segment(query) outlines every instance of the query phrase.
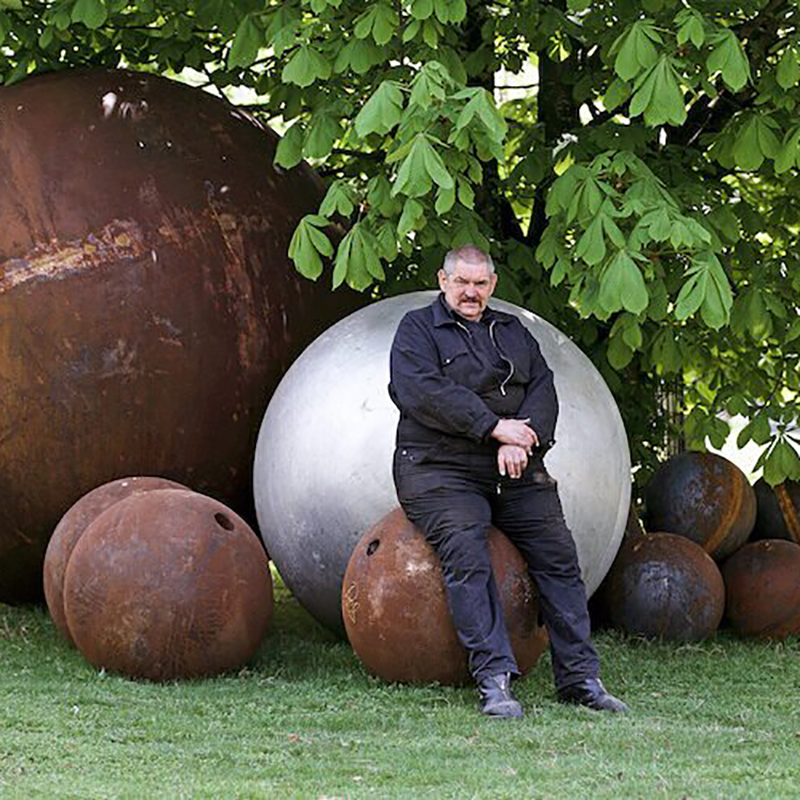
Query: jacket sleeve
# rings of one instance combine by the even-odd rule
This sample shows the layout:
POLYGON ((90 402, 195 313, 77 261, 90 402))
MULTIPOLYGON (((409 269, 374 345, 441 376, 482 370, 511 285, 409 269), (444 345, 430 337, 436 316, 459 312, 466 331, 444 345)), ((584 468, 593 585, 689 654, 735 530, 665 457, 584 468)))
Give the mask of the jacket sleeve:
POLYGON ((486 441, 500 419, 475 392, 445 376, 442 371, 435 343, 423 323, 408 314, 400 323, 391 348, 390 361, 391 382, 389 388, 391 398, 401 411, 423 425, 450 435, 462 436, 474 441, 486 441))
POLYGON ((554 436, 558 413, 558 402, 553 375, 542 354, 538 343, 526 328, 524 330, 531 357, 531 377, 526 389, 525 397, 517 413, 520 418, 530 418, 530 425, 538 435, 541 449, 548 450, 554 443, 554 436))

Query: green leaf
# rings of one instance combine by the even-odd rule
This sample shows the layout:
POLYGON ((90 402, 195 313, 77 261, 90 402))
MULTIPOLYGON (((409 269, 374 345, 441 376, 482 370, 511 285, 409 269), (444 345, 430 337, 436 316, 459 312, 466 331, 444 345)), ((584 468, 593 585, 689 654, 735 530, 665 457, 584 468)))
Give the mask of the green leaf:
POLYGON ((410 11, 412 17, 420 20, 424 20, 430 17, 434 9, 433 0, 412 0, 410 11))
POLYGON ((588 226, 578 242, 575 251, 575 258, 584 260, 587 264, 592 265, 598 264, 605 258, 606 252, 606 246, 603 231, 602 215, 597 215, 588 226))
POLYGON ((783 340, 788 343, 800 337, 800 316, 793 321, 788 330, 783 340))
POLYGON ((782 55, 777 68, 776 77, 778 83, 783 89, 787 90, 795 86, 800 78, 800 64, 798 64, 798 55, 796 49, 790 46, 785 48, 782 55))
POLYGON ((287 131, 281 139, 277 147, 274 159, 275 163, 284 168, 289 169, 298 164, 302 159, 303 144, 305 136, 304 128, 298 123, 294 123, 287 131))
POLYGON ((680 349, 674 335, 674 331, 670 328, 665 328, 654 338, 651 354, 653 361, 663 369, 663 372, 668 374, 678 372, 682 366, 683 362, 680 349))
POLYGON ((765 157, 775 157, 779 153, 781 146, 772 128, 774 124, 770 118, 755 113, 750 115, 738 133, 732 151, 736 164, 744 170, 753 171, 760 169, 765 157))
POLYGON ((635 21, 629 29, 618 38, 612 46, 611 52, 616 54, 614 65, 615 72, 625 81, 635 78, 639 73, 652 67, 658 59, 658 53, 653 43, 662 44, 663 41, 652 20, 646 18, 635 21))
POLYGON ((96 29, 103 25, 106 22, 108 14, 106 5, 104 0, 77 0, 72 8, 71 17, 73 22, 83 23, 87 28, 96 29))
POLYGON ((302 218, 295 231, 290 242, 288 254, 295 264, 296 269, 305 277, 316 281, 323 271, 323 265, 320 255, 327 257, 332 256, 333 248, 327 236, 320 228, 325 227, 329 224, 328 220, 318 215, 307 215, 302 218))
POLYGON ((22 0, 0 0, 0 8, 5 8, 11 10, 23 10, 23 4, 22 0))
POLYGON ((497 141, 502 142, 507 132, 507 124, 497 109, 492 95, 485 89, 477 87, 470 87, 452 96, 456 100, 464 99, 468 100, 458 117, 455 124, 455 131, 462 130, 471 124, 476 117, 480 120, 488 133, 497 141))
POLYGON ((440 157, 433 147, 425 134, 418 134, 415 138, 408 154, 400 165, 392 192, 393 196, 401 193, 411 197, 417 197, 427 194, 431 188, 431 180, 444 189, 452 188, 453 181, 440 157))
POLYGON ((397 14, 391 6, 383 2, 378 2, 371 6, 355 20, 353 30, 356 37, 360 39, 364 39, 371 35, 375 42, 381 46, 386 45, 392 38, 399 24, 397 14))
POLYGON ((610 338, 606 354, 609 362, 614 369, 621 370, 625 368, 632 360, 634 352, 625 342, 621 335, 610 338))
POLYGON ((690 40, 698 50, 702 47, 705 41, 705 33, 703 17, 699 13, 692 9, 684 9, 676 15, 675 21, 679 26, 676 37, 677 41, 680 46, 684 46, 690 40))
POLYGON ((725 83, 734 91, 738 91, 744 87, 750 78, 750 69, 748 60, 741 44, 733 31, 728 28, 717 33, 712 40, 715 44, 714 49, 707 59, 707 67, 709 74, 720 72, 725 83))
POLYGON ((331 67, 328 61, 315 49, 307 45, 300 45, 284 67, 281 76, 284 82, 296 84, 301 87, 307 87, 313 84, 318 79, 327 79, 331 73, 331 67))
POLYGON ((416 200, 409 198, 405 203, 398 224, 397 233, 400 238, 406 237, 408 233, 419 228, 424 219, 424 208, 421 203, 416 200))
POLYGON ((606 110, 612 111, 621 105, 629 99, 631 95, 631 85, 620 78, 615 78, 607 89, 603 99, 603 104, 606 110))
POLYGON ((800 480, 800 456, 787 438, 782 437, 777 440, 764 464, 764 478, 772 487, 788 480, 800 480))
POLYGON ((332 183, 327 192, 320 206, 319 213, 328 218, 334 214, 338 214, 348 219, 353 212, 355 207, 355 198, 352 188, 343 180, 337 180, 332 183))
POLYGON ((328 155, 337 139, 343 134, 340 122, 330 114, 319 114, 312 117, 312 123, 304 144, 304 152, 308 157, 321 158, 328 155))
POLYGON ((643 114, 646 125, 655 126, 665 124, 680 126, 686 121, 687 113, 679 76, 674 65, 673 59, 664 54, 649 71, 640 75, 634 86, 634 92, 629 108, 632 117, 643 114))
POLYGON ((254 15, 246 14, 238 26, 229 54, 227 62, 229 68, 242 67, 249 67, 256 59, 259 50, 265 43, 264 33, 256 23, 254 15))
POLYGON ((623 308, 633 314, 638 314, 645 310, 649 301, 649 295, 641 271, 629 254, 625 249, 620 249, 610 262, 601 279, 599 303, 609 312, 613 312, 623 308))
POLYGON ((445 101, 447 87, 452 86, 453 82, 446 68, 437 61, 432 61, 424 64, 411 83, 412 90, 410 100, 410 105, 416 105, 427 109, 433 101, 445 101))
POLYGON ((372 133, 386 134, 400 122, 403 108, 403 93, 399 83, 387 80, 382 82, 358 114, 354 124, 356 133, 363 138, 372 133))
POLYGON ((361 292, 376 280, 384 280, 385 276, 378 253, 380 246, 376 238, 365 226, 362 221, 354 225, 340 243, 337 252, 333 278, 334 289, 343 282, 361 292))
POLYGON ((445 215, 455 205, 456 193, 455 188, 447 189, 440 188, 437 194, 437 198, 435 204, 435 209, 438 215, 445 215))

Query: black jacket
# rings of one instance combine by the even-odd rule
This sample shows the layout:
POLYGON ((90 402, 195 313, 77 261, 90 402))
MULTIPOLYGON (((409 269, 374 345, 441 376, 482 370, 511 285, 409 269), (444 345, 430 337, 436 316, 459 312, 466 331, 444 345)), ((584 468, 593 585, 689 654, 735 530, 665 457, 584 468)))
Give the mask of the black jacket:
POLYGON ((426 461, 445 461, 464 456, 496 456, 497 443, 489 436, 500 418, 528 418, 540 441, 539 459, 553 443, 558 407, 552 373, 542 355, 538 344, 517 317, 486 307, 481 321, 489 325, 490 339, 497 351, 502 368, 488 364, 477 350, 468 326, 449 308, 441 294, 430 306, 407 313, 401 321, 392 344, 390 360, 390 396, 401 413, 397 431, 397 447, 420 449, 426 461))

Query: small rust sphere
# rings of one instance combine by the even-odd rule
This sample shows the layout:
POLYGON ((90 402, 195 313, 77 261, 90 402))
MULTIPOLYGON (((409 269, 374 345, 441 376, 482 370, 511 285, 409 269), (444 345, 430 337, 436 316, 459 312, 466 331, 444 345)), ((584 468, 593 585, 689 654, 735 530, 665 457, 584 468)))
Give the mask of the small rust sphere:
MULTIPOLYGON (((460 684, 469 680, 466 652, 458 639, 448 608, 438 557, 419 531, 407 518, 402 509, 398 508, 384 517, 366 534, 355 548, 344 577, 342 600, 342 612, 349 641, 358 656, 370 672, 390 682, 460 684)), ((523 558, 511 543, 499 530, 492 528, 489 538, 491 560, 514 652, 520 671, 524 674, 537 662, 547 644, 546 630, 539 624, 537 595, 523 558)))
POLYGON ((725 589, 720 571, 709 555, 698 545, 686 538, 668 533, 653 533, 625 541, 604 585, 612 625, 628 633, 672 641, 699 641, 709 637, 717 630, 723 614, 725 598, 725 589))
POLYGON ((63 516, 52 535, 46 551, 44 565, 44 592, 48 608, 57 628, 70 644, 74 644, 70 635, 64 614, 63 597, 64 576, 69 559, 77 542, 87 527, 108 508, 132 494, 157 489, 187 489, 183 485, 163 478, 155 477, 129 477, 112 481, 94 489, 79 499, 63 516))
POLYGON ((757 512, 755 526, 751 535, 751 540, 782 539, 800 544, 800 482, 790 481, 772 487, 761 477, 754 485, 757 502, 757 512))
POLYGON ((646 528, 651 531, 666 531, 684 536, 698 544, 716 560, 720 561, 738 549, 748 538, 755 522, 756 506, 755 493, 743 472, 731 462, 717 454, 688 452, 673 457, 659 468, 648 485, 645 498, 647 512, 645 520, 646 528))
POLYGON ((110 507, 89 526, 77 542, 67 565, 64 583, 64 606, 68 629, 79 650, 92 665, 132 677, 159 681, 207 676, 237 668, 256 652, 272 615, 272 582, 266 556, 256 535, 243 520, 224 505, 208 497, 189 491, 166 489, 132 495, 110 507))
POLYGON ((726 593, 726 618, 737 633, 745 636, 776 640, 800 634, 800 545, 784 540, 762 540, 746 544, 724 563, 722 570, 726 593))

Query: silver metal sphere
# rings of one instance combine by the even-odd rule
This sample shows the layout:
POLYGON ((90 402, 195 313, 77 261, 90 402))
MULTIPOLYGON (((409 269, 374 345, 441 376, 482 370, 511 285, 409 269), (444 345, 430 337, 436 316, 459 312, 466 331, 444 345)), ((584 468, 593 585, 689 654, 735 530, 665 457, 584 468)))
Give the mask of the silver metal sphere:
MULTIPOLYGON (((405 312, 431 303, 436 292, 418 292, 390 298, 358 310, 323 333, 297 359, 275 391, 261 426, 255 457, 254 490, 258 521, 264 543, 288 588, 318 621, 333 630, 343 634, 340 600, 342 582, 352 551, 365 532, 397 504, 391 469, 398 412, 388 396, 390 346, 398 325, 405 312)), ((494 299, 491 306, 519 317, 537 340, 555 378, 560 407, 554 446, 545 459, 548 469, 557 481, 566 519, 572 531, 588 594, 594 591, 610 568, 620 544, 629 510, 631 486, 629 449, 622 419, 609 389, 589 359, 560 330, 523 308, 494 299)))

